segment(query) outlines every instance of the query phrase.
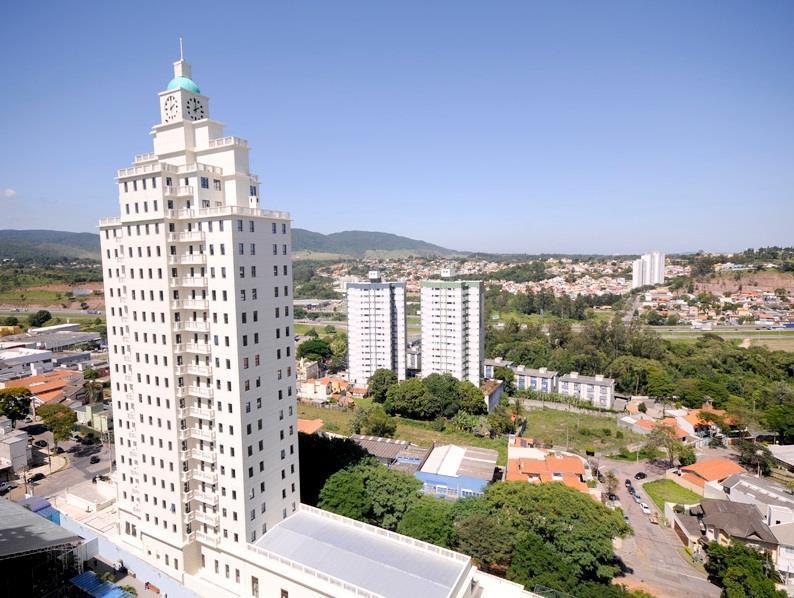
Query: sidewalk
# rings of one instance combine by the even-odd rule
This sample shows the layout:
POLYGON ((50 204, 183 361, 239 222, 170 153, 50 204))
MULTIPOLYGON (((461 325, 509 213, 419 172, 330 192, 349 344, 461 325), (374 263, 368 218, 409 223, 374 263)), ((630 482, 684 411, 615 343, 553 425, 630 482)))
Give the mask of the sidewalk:
POLYGON ((30 468, 27 473, 27 478, 37 473, 42 473, 46 475, 58 472, 69 466, 69 458, 64 454, 60 455, 52 455, 49 457, 51 460, 51 470, 50 467, 50 463, 45 462, 44 464, 30 468))

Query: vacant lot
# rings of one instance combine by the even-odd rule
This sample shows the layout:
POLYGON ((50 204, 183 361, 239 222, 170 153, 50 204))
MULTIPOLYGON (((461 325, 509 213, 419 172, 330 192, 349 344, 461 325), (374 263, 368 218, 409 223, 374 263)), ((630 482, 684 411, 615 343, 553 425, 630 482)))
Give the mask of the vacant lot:
POLYGON ((615 418, 597 416, 580 413, 575 413, 545 408, 527 411, 527 425, 524 436, 560 448, 568 448, 581 452, 590 449, 602 454, 616 453, 621 447, 640 441, 643 437, 624 429, 619 429, 615 418))
POLYGON ((643 485, 643 488, 648 494, 661 511, 664 511, 664 502, 669 502, 679 504, 691 504, 698 503, 702 497, 670 480, 657 480, 643 485))
MULTIPOLYGON (((493 439, 480 437, 472 434, 448 430, 439 432, 432 429, 429 422, 424 422, 400 418, 396 418, 398 423, 395 437, 425 447, 430 447, 433 443, 440 444, 454 444, 467 445, 493 449, 499 452, 498 464, 502 465, 506 464, 506 440, 499 438, 493 439)), ((319 418, 324 420, 325 424, 324 428, 337 433, 348 435, 352 433, 353 411, 333 408, 325 408, 307 404, 298 403, 298 417, 310 419, 319 418)))

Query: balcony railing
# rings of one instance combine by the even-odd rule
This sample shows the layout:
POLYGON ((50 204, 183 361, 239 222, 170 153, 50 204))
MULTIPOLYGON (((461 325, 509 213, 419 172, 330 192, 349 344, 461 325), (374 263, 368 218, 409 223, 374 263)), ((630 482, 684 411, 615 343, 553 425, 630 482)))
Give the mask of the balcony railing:
MULTIPOLYGON (((189 185, 182 185, 180 186, 168 186, 164 188, 164 195, 167 197, 194 197, 194 187, 189 185)), ((166 213, 167 215, 174 210, 168 210, 166 213)))
POLYGON ((172 265, 196 265, 205 264, 207 259, 206 254, 200 253, 192 253, 194 254, 174 255, 169 256, 168 263, 172 265))
POLYGON ((238 137, 230 136, 219 138, 209 140, 209 148, 216 148, 228 146, 232 145, 242 147, 248 147, 248 142, 244 139, 238 137))
POLYGON ((173 278, 169 279, 169 283, 170 287, 174 288, 183 287, 188 287, 201 288, 207 286, 207 278, 201 277, 184 277, 180 278, 173 278))
POLYGON ((208 307, 208 300, 202 299, 182 299, 178 300, 175 300, 171 302, 172 309, 193 309, 206 310, 208 307))
POLYGON ((189 232, 173 233, 169 233, 167 238, 168 242, 172 242, 176 243, 181 242, 195 242, 204 241, 205 237, 205 233, 202 231, 187 231, 189 232))
POLYGON ((181 320, 183 321, 176 322, 172 325, 172 329, 175 331, 209 332, 209 322, 200 320, 181 320))

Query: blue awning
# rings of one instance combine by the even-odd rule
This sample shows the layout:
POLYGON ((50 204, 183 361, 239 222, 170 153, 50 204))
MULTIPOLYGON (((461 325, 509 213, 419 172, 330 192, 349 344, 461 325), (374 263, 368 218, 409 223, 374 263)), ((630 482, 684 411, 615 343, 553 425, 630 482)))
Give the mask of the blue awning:
POLYGON ((70 582, 78 588, 93 597, 100 598, 131 598, 131 594, 123 590, 119 587, 109 582, 104 581, 91 571, 87 571, 71 579, 70 582))

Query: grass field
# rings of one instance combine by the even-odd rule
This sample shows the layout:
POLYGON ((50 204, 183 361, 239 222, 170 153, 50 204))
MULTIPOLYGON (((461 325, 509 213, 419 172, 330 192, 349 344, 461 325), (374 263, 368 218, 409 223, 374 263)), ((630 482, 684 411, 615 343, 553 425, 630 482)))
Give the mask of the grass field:
POLYGON ((0 292, 0 304, 17 305, 23 306, 26 305, 47 305, 58 304, 62 302, 69 302, 69 300, 65 299, 62 293, 47 290, 35 289, 11 289, 0 292))
POLYGON ((642 486, 660 510, 664 511, 664 502, 670 502, 680 504, 691 504, 698 503, 702 497, 670 480, 665 479, 646 483, 642 486))
MULTIPOLYGON (((722 328, 716 327, 711 333, 719 336, 728 341, 740 343, 748 339, 751 346, 764 346, 772 350, 794 351, 794 329, 774 330, 756 330, 752 328, 741 329, 729 327, 722 328)), ((684 327, 649 327, 666 339, 675 341, 690 342, 695 341, 706 333, 684 327)))
MULTIPOLYGON (((401 418, 397 418, 398 423, 395 437, 425 447, 430 447, 433 443, 469 445, 497 450, 499 454, 498 464, 505 465, 507 461, 507 451, 506 442, 501 439, 482 438, 468 433, 447 430, 439 432, 432 429, 429 422, 423 422, 401 418)), ((325 408, 307 404, 298 403, 298 417, 312 419, 318 418, 323 419, 326 424, 330 423, 337 433, 348 435, 352 433, 353 411, 348 410, 325 408)))
POLYGON ((527 426, 524 435, 545 443, 552 443, 556 448, 568 448, 582 452, 590 448, 600 453, 615 453, 623 446, 640 441, 642 437, 625 429, 618 429, 616 419, 545 408, 527 411, 527 426))

